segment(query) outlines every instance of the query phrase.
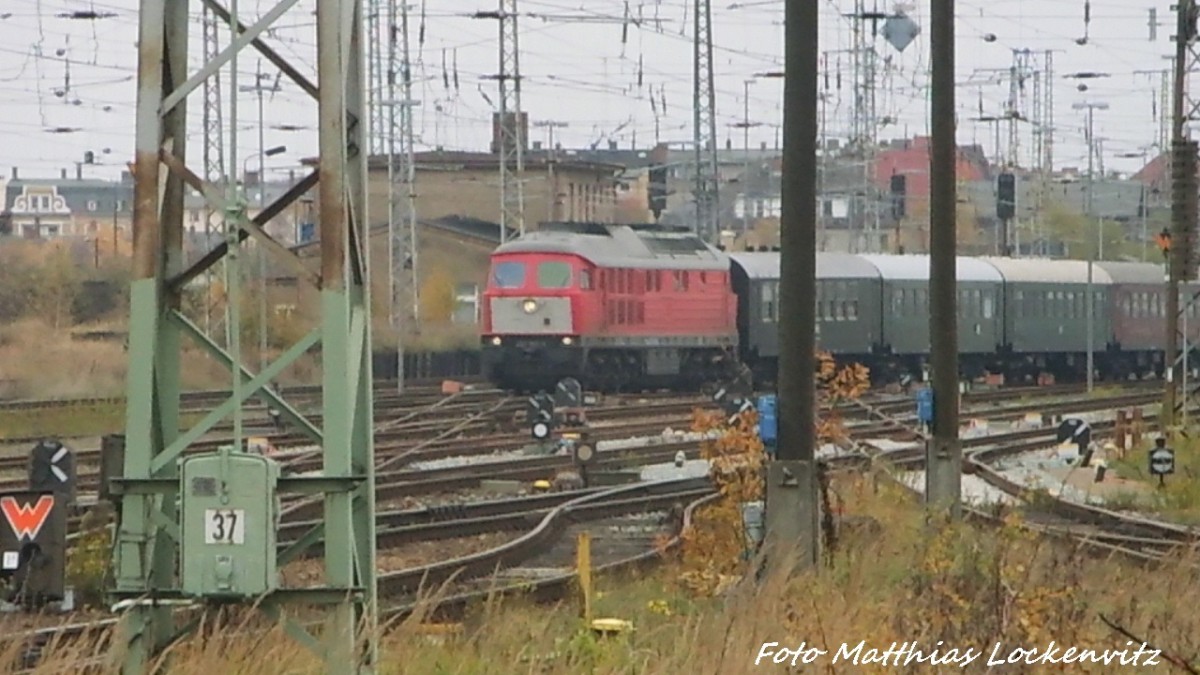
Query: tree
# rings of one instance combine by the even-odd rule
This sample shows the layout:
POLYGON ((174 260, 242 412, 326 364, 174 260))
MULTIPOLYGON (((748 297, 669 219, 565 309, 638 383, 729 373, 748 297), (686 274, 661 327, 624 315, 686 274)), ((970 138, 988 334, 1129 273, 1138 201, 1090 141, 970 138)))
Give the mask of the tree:
POLYGON ((456 303, 454 281, 451 275, 443 268, 439 266, 432 269, 422 284, 419 298, 422 323, 439 324, 449 323, 456 303))
POLYGON ((1045 236, 1051 243, 1063 243, 1067 258, 1083 260, 1091 256, 1099 260, 1102 239, 1104 258, 1109 260, 1127 257, 1140 259, 1142 248, 1140 242, 1129 240, 1122 224, 1116 221, 1090 218, 1059 203, 1053 203, 1046 209, 1043 221, 1045 236))
MULTIPOLYGON (((702 443, 701 456, 711 461, 710 474, 720 493, 720 499, 696 515, 691 529, 684 534, 682 582, 700 595, 714 594, 747 571, 747 543, 741 515, 741 504, 763 500, 764 485, 762 476, 765 457, 763 445, 757 433, 757 418, 753 410, 739 415, 733 425, 726 425, 724 413, 699 409, 694 415, 692 430, 716 436, 702 443)), ((816 383, 818 410, 817 443, 821 444, 841 439, 846 429, 835 412, 838 402, 860 397, 869 387, 869 373, 865 367, 855 364, 838 369, 829 353, 819 352, 816 383)))

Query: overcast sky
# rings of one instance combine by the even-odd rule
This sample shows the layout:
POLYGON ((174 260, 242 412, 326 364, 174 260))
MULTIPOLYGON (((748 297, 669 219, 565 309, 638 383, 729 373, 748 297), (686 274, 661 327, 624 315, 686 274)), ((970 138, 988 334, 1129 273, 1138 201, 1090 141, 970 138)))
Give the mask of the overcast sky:
MULTIPOLYGON (((1088 24, 1083 0, 958 0, 957 28, 959 142, 980 142, 991 156, 994 126, 970 118, 1002 114, 1009 87, 996 70, 1010 68, 1013 50, 1054 51, 1055 164, 1085 166, 1084 114, 1072 105, 1087 101, 1108 103, 1109 109, 1095 111, 1096 136, 1104 139, 1105 169, 1136 170, 1141 160, 1120 157, 1157 141, 1160 76, 1137 73, 1168 68, 1174 22, 1168 4, 1141 0, 1090 2, 1088 24), (1109 78, 1086 80, 1088 92, 1076 91, 1081 81, 1064 76, 1083 71, 1107 73, 1109 78), (1160 24, 1154 41, 1150 40, 1149 10, 1156 7, 1160 24)), ((615 140, 623 147, 650 147, 657 139, 675 142, 692 139, 692 0, 520 0, 522 103, 532 122, 553 120, 569 125, 555 130, 556 141, 572 148, 615 140), (621 24, 627 14, 641 26, 621 24)), ((107 166, 87 167, 85 176, 113 177, 133 155, 137 0, 4 0, 0 7, 0 165, 19 165, 23 175, 56 175, 91 151, 107 166), (83 10, 116 15, 98 20, 61 19, 58 14, 83 10), (78 129, 70 133, 48 133, 55 127, 78 129)), ((415 124, 418 148, 487 149, 496 82, 484 78, 497 72, 497 21, 469 18, 476 10, 495 10, 496 2, 468 0, 417 0, 410 5, 415 97, 421 101, 415 124)), ((756 73, 782 68, 783 0, 712 0, 719 143, 742 147, 742 131, 730 126, 743 120, 743 82, 756 73)), ((897 120, 877 132, 881 139, 928 133, 928 2, 905 7, 924 31, 903 53, 878 38, 874 44, 891 63, 879 73, 878 116, 897 120)), ((848 50, 852 45, 853 0, 821 1, 822 41, 829 77, 828 134, 843 137, 850 131, 853 69, 848 50)), ((285 170, 316 150, 316 104, 285 78, 265 106, 266 148, 286 144, 288 152, 267 160, 269 169, 285 170), (272 129, 280 124, 305 126, 297 132, 272 129)), ((314 0, 303 0, 279 21, 269 40, 292 64, 315 80, 314 0)), ((750 145, 774 144, 781 116, 782 79, 764 79, 751 84, 750 97, 750 145)), ((239 159, 256 166, 258 112, 254 92, 239 95, 239 159)), ((190 96, 190 163, 201 172, 200 89, 190 96)), ((244 51, 238 64, 240 85, 253 84, 258 54, 244 51)), ((193 1, 192 62, 200 59, 200 2, 193 1)), ((240 12, 254 17, 271 9, 271 0, 240 0, 240 12)), ((1028 127, 1022 127, 1020 158, 1027 164, 1031 142, 1028 127)), ((895 4, 866 2, 867 11, 893 11, 895 4)), ((545 127, 531 130, 531 140, 548 140, 545 127)), ((230 102, 228 70, 222 82, 225 106, 230 102)), ((262 60, 269 86, 276 71, 262 60)))

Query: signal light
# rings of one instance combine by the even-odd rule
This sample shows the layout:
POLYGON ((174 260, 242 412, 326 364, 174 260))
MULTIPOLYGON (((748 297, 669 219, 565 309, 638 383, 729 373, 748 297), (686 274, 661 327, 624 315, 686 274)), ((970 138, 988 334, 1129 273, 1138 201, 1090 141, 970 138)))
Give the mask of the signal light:
POLYGON ((1011 173, 1006 172, 998 175, 997 180, 997 218, 1002 221, 1007 221, 1012 220, 1015 216, 1015 176, 1011 173))
POLYGON ((1170 231, 1165 227, 1156 237, 1156 243, 1163 255, 1165 260, 1169 258, 1171 247, 1171 236, 1170 231))

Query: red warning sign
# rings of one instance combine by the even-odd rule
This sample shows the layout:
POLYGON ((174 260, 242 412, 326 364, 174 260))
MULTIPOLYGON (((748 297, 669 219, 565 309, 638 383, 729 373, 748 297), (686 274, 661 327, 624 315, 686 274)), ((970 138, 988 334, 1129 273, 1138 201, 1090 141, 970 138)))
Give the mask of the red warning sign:
POLYGON ((42 529, 53 509, 55 498, 51 495, 41 495, 34 506, 27 503, 19 503, 16 498, 10 496, 0 497, 0 509, 3 513, 11 529, 18 539, 34 539, 42 529))

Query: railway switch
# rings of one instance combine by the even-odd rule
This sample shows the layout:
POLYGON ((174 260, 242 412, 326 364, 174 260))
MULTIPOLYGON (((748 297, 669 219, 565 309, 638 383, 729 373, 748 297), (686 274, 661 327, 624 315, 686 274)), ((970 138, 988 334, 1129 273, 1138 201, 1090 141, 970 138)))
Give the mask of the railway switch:
POLYGON ((249 598, 273 591, 277 588, 276 563, 276 532, 280 513, 277 486, 280 465, 273 459, 224 447, 215 454, 197 455, 182 459, 180 467, 181 522, 181 563, 182 591, 191 595, 210 597, 249 598))

